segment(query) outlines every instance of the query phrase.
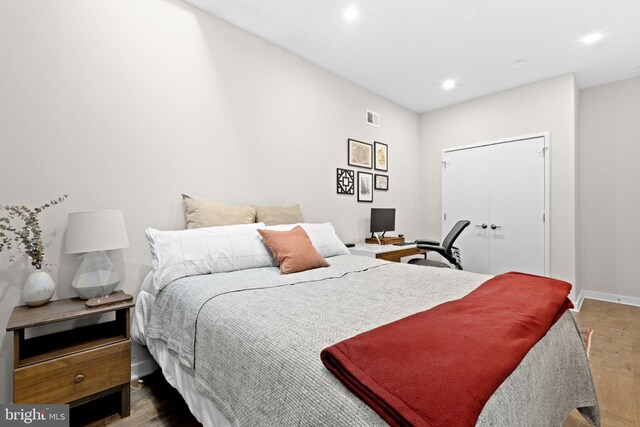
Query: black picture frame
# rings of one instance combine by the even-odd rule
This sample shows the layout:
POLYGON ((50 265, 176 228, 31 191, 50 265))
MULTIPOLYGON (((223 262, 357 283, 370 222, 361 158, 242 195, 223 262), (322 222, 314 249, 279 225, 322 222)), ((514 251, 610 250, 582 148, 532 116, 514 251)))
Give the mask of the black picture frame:
POLYGON ((374 166, 375 170, 383 171, 388 172, 388 145, 382 142, 374 141, 374 166))
POLYGON ((373 145, 371 144, 353 139, 348 139, 348 165, 358 167, 369 169, 373 169, 373 145))
POLYGON ((373 174, 365 172, 358 171, 357 176, 358 183, 357 198, 358 202, 366 202, 370 203, 373 202, 373 174))
POLYGON ((388 191, 389 187, 389 175, 375 174, 374 177, 374 189, 377 190, 388 191))
POLYGON ((344 194, 351 195, 355 194, 355 171, 348 169, 337 168, 336 177, 336 184, 337 194, 344 194))

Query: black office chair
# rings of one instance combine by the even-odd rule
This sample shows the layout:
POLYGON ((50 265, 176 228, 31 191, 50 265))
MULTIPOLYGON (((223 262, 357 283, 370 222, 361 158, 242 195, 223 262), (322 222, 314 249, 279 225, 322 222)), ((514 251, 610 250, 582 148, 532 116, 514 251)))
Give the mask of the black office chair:
MULTIPOLYGON (((470 221, 466 220, 461 220, 456 223, 440 245, 438 241, 416 239, 417 248, 436 252, 442 256, 458 270, 463 270, 461 263, 460 250, 452 245, 465 228, 470 225, 470 221)), ((427 259, 427 253, 424 259, 415 258, 408 261, 413 264, 443 268, 451 268, 449 264, 439 261, 431 260, 427 259)))

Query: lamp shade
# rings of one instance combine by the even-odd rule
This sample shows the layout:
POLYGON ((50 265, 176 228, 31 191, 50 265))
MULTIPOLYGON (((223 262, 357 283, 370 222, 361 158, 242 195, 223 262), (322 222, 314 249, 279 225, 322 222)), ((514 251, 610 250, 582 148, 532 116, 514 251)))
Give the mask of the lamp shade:
POLYGON ((70 213, 68 219, 68 224, 66 238, 65 254, 70 254, 112 250, 128 247, 129 243, 122 211, 114 210, 100 210, 98 211, 86 211, 70 213))

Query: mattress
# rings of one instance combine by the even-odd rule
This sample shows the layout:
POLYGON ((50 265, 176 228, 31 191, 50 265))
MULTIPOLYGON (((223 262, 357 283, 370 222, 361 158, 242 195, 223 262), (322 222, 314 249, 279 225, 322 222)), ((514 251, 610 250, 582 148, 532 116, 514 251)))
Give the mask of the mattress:
MULTIPOLYGON (((174 281, 154 297, 146 284, 138 297, 132 332, 135 340, 146 343, 172 383, 183 395, 194 415, 208 425, 386 425, 375 412, 343 387, 321 364, 318 354, 322 348, 359 333, 465 295, 489 277, 473 273, 392 263, 356 256, 330 257, 331 267, 283 276, 273 267, 185 278, 174 281)), ((478 425, 560 425, 570 410, 579 406, 593 420, 597 420, 597 402, 586 356, 571 313, 566 313, 531 351, 488 401, 478 420, 478 425)))

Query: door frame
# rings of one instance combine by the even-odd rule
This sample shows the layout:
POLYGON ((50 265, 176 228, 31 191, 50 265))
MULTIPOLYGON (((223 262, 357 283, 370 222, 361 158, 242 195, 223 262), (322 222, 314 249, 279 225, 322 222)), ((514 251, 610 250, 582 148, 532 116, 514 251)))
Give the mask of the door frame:
POLYGON ((445 231, 442 226, 442 221, 444 221, 445 197, 445 192, 444 192, 446 176, 444 172, 446 165, 445 157, 446 153, 500 144, 510 143, 529 139, 544 138, 543 148, 544 166, 544 246, 544 275, 549 277, 550 263, 550 224, 551 220, 550 213, 550 176, 551 140, 549 131, 545 131, 521 136, 506 138, 490 141, 441 149, 441 164, 442 168, 441 181, 441 230, 444 237, 445 231))

